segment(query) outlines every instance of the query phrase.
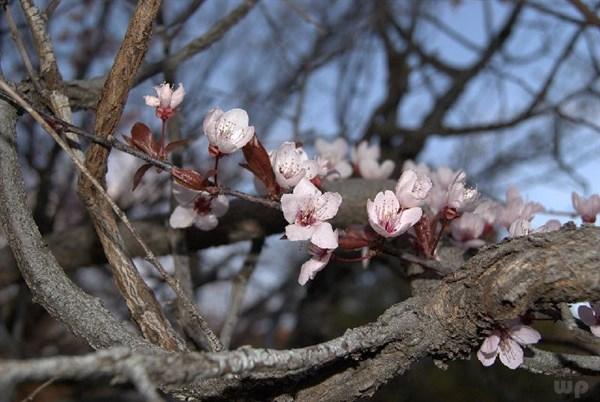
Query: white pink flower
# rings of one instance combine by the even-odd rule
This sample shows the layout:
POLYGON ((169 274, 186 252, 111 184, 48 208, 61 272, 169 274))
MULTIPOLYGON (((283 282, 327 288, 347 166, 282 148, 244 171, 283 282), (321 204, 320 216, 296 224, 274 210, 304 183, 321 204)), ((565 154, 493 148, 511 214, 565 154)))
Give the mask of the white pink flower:
POLYGON ((464 172, 460 172, 456 175, 455 179, 448 188, 448 196, 446 206, 451 209, 461 212, 466 211, 471 211, 475 208, 478 201, 479 195, 476 189, 468 187, 465 182, 466 176, 464 172))
POLYGON ((510 369, 515 369, 523 363, 523 353, 522 346, 536 343, 542 338, 537 330, 525 325, 518 324, 506 329, 495 331, 485 339, 477 353, 477 357, 484 366, 491 366, 495 361, 498 355, 502 363, 510 369))
POLYGON ((395 193, 401 205, 406 208, 414 207, 418 207, 422 205, 430 193, 432 186, 432 181, 428 176, 411 169, 403 171, 396 186, 395 193))
POLYGON ((185 95, 185 91, 181 82, 175 91, 170 84, 164 83, 154 87, 157 96, 152 96, 148 95, 143 97, 147 106, 156 108, 155 112, 157 117, 161 118, 163 120, 167 120, 175 114, 176 109, 181 103, 185 95))
POLYGON ((510 237, 516 237, 525 236, 529 235, 532 231, 530 220, 518 218, 509 227, 508 232, 509 230, 510 237))
POLYGON ((536 213, 544 211, 544 207, 540 204, 535 202, 525 202, 516 188, 511 187, 507 190, 506 197, 506 205, 500 209, 497 218, 496 223, 508 229, 517 219, 531 221, 536 213))
POLYGON ((459 218, 452 221, 450 225, 452 237, 462 249, 477 248, 483 246, 486 242, 480 238, 483 234, 486 223, 484 219, 478 214, 466 212, 459 217, 459 218))
POLYGON ((226 196, 221 195, 215 196, 203 191, 194 191, 174 183, 173 186, 173 193, 175 198, 179 204, 174 210, 169 219, 170 226, 174 228, 185 228, 194 225, 202 230, 208 231, 214 229, 218 224, 218 218, 224 215, 227 211, 229 207, 229 202, 226 196))
POLYGON ((286 227, 286 237, 292 241, 309 240, 317 246, 323 249, 335 249, 338 245, 338 241, 331 224, 325 221, 333 218, 336 214, 342 201, 342 196, 338 193, 326 192, 324 194, 307 179, 303 178, 295 187, 292 194, 284 194, 281 198, 281 205, 284 217, 289 224, 286 227))
POLYGON ((586 198, 579 196, 580 195, 572 191, 572 202, 573 206, 576 211, 581 217, 584 223, 594 223, 596 220, 596 216, 600 211, 600 195, 595 194, 586 199, 586 198))
MULTIPOLYGON (((309 252, 312 257, 302 265, 298 279, 298 283, 303 286, 310 280, 314 279, 315 275, 325 267, 329 261, 334 250, 335 249, 324 249, 310 243, 309 248, 309 252)), ((336 244, 338 239, 338 231, 335 229, 334 234, 336 244)))
POLYGON ((368 200, 367 205, 368 220, 372 228, 380 235, 386 238, 396 237, 407 231, 411 227, 415 225, 421 218, 422 214, 422 209, 417 207, 402 209, 396 195, 391 191, 387 190, 377 194, 374 201, 368 200))
POLYGON ((277 182, 282 188, 287 189, 294 187, 304 177, 311 179, 317 175, 318 171, 318 161, 310 160, 303 148, 298 146, 293 142, 283 142, 276 151, 271 151, 270 156, 271 162, 277 182))
POLYGON ((327 170, 326 174, 332 178, 339 178, 344 179, 349 177, 352 175, 353 171, 351 164, 345 159, 348 152, 349 146, 344 138, 338 138, 330 143, 318 137, 315 142, 315 148, 319 156, 325 163, 327 170))
POLYGON ((586 304, 580 304, 577 309, 577 317, 585 324, 589 326, 591 331, 594 336, 600 337, 600 304, 596 303, 588 303, 586 304))
POLYGON ((431 174, 431 178, 433 185, 427 200, 427 204, 434 214, 447 209, 452 215, 459 212, 472 211, 477 205, 479 198, 479 194, 476 189, 468 187, 466 183, 466 174, 462 171, 456 172, 445 166, 441 166, 436 171, 431 174))
POLYGON ((352 149, 351 158, 353 163, 361 177, 368 179, 386 179, 391 175, 394 169, 395 165, 394 161, 389 160, 379 163, 380 153, 380 147, 376 144, 369 146, 367 141, 362 141, 358 146, 352 149))
POLYGON ((501 209, 500 204, 494 201, 490 200, 484 200, 477 205, 473 212, 474 213, 482 217, 487 225, 492 226, 494 225, 497 219, 498 214, 501 209))
POLYGON ((561 222, 555 219, 550 219, 543 225, 537 228, 534 232, 537 233, 546 233, 548 232, 560 230, 561 226, 561 222))
POLYGON ((217 107, 209 111, 203 122, 203 129, 205 134, 208 138, 210 145, 216 148, 220 153, 227 154, 231 153, 243 147, 252 139, 255 130, 253 126, 249 126, 249 118, 247 113, 244 109, 235 108, 225 112, 217 107))

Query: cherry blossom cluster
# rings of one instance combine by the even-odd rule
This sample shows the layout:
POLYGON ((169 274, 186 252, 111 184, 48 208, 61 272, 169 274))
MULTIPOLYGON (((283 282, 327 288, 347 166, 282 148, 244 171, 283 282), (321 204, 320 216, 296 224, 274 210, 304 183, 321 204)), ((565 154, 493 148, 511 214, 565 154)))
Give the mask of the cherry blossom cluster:
MULTIPOLYGON (((201 230, 212 230, 218 226, 218 220, 227 213, 229 202, 218 182, 219 160, 241 149, 246 161, 240 165, 252 173, 260 197, 252 196, 256 200, 264 200, 279 206, 287 223, 284 239, 305 242, 310 258, 301 267, 298 282, 303 286, 332 260, 368 262, 372 258, 394 246, 397 238, 404 237, 413 248, 416 257, 439 261, 438 248, 446 240, 465 250, 479 248, 504 236, 515 237, 561 229, 560 221, 551 220, 536 229, 531 225, 535 215, 545 211, 540 203, 525 200, 515 188, 509 188, 504 201, 493 200, 482 196, 468 181, 466 173, 443 166, 435 168, 409 161, 405 161, 395 182, 388 181, 387 189, 371 195, 365 205, 367 219, 363 224, 344 227, 334 227, 335 218, 343 204, 342 195, 324 190, 326 182, 356 177, 372 180, 388 180, 397 169, 395 161, 382 159, 380 145, 363 141, 352 147, 343 137, 330 141, 319 138, 314 143, 315 155, 311 158, 301 143, 285 141, 269 152, 260 142, 245 110, 238 108, 225 111, 215 107, 207 113, 201 129, 208 140, 208 153, 214 160, 214 168, 204 174, 189 168, 172 167, 173 195, 178 204, 171 214, 169 222, 172 228, 196 227, 201 230)), ((167 83, 155 87, 156 96, 145 96, 145 103, 155 109, 155 115, 163 122, 159 141, 154 140, 150 127, 140 122, 134 124, 130 137, 125 137, 129 144, 157 161, 166 162, 170 152, 188 142, 178 141, 167 143, 165 127, 183 101, 185 90, 181 84, 175 89, 167 83)), ((541 335, 519 319, 501 324, 485 339, 477 355, 482 364, 489 367, 499 355, 501 362, 513 369, 523 362, 522 347, 540 341, 541 335)), ((600 209, 600 196, 596 194, 588 198, 572 193, 573 208, 585 224, 593 224, 600 209)), ((600 306, 586 302, 573 309, 575 317, 587 325, 595 335, 600 336, 600 306)), ((133 188, 137 187, 152 164, 141 165, 134 177, 133 188)))

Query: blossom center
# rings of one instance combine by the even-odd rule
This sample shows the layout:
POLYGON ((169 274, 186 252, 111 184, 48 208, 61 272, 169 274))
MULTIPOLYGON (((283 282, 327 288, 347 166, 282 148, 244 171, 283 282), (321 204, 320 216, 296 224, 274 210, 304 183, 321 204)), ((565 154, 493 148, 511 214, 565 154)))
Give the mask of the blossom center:
POLYGON ((219 137, 224 137, 230 139, 234 136, 239 128, 237 124, 225 118, 222 118, 218 121, 216 129, 219 137))
POLYGON ((211 212, 211 199, 210 197, 198 196, 194 201, 194 205, 193 207, 195 212, 199 215, 205 215, 211 212))
POLYGON ((310 207, 299 211, 298 212, 296 216, 296 224, 298 224, 302 226, 309 226, 314 225, 317 221, 315 214, 315 212, 314 207, 310 207))

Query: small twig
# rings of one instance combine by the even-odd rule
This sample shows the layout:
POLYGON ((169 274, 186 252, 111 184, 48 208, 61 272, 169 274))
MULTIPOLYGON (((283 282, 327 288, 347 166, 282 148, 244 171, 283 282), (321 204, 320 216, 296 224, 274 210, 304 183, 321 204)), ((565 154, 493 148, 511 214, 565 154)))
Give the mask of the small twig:
POLYGON ((256 196, 250 195, 236 190, 228 189, 230 188, 219 187, 219 194, 229 195, 251 202, 257 203, 270 208, 281 210, 281 205, 279 202, 256 196))
POLYGON ((229 349, 231 341, 241 310, 245 293, 246 287, 250 277, 255 269, 265 241, 264 237, 253 239, 251 248, 240 271, 233 280, 231 293, 229 310, 224 322, 220 335, 220 339, 225 349, 229 349))
POLYGON ((390 246, 383 246, 383 253, 399 258, 405 261, 417 264, 429 269, 435 272, 441 276, 445 276, 454 271, 450 268, 445 266, 436 261, 423 258, 417 256, 406 252, 400 251, 390 246))
POLYGON ((569 0, 570 3, 579 11, 581 15, 585 18, 586 22, 599 28, 600 28, 600 17, 592 10, 585 4, 580 0, 569 0))
POLYGON ((117 216, 122 221, 133 237, 143 249, 147 260, 154 265, 167 284, 172 288, 177 297, 181 299, 187 309, 187 313, 192 315, 199 323, 207 339, 209 347, 213 351, 218 351, 222 349, 220 342, 198 310, 198 306, 193 303, 185 293, 179 282, 176 278, 171 277, 154 254, 149 248, 124 213, 105 191, 103 187, 85 166, 83 162, 75 155, 73 151, 54 129, 46 122, 42 116, 38 113, 3 80, 0 79, 0 88, 12 98, 36 120, 41 125, 43 129, 49 133, 73 161, 75 165, 85 177, 89 180, 92 185, 106 201, 117 216))
POLYGON ((600 373, 600 357, 596 356, 580 355, 561 353, 556 353, 542 350, 531 346, 528 348, 534 351, 534 356, 529 358, 525 358, 521 367, 526 369, 535 373, 540 373, 548 375, 563 376, 569 376, 585 374, 586 375, 596 375, 600 373))
POLYGON ((32 65, 31 60, 28 54, 22 38, 16 25, 9 6, 6 4, 3 6, 6 17, 7 24, 11 33, 11 36, 15 44, 30 78, 36 90, 40 93, 42 93, 42 89, 39 82, 38 77, 34 70, 32 65))
POLYGON ((40 385, 29 394, 28 396, 21 400, 21 402, 29 402, 33 401, 36 396, 45 388, 52 384, 53 383, 58 379, 56 377, 48 380, 40 385))
MULTIPOLYGON (((136 157, 162 170, 169 172, 175 167, 172 163, 156 159, 145 153, 120 141, 112 135, 106 138, 95 135, 84 130, 47 113, 41 112, 31 108, 33 110, 41 116, 53 126, 61 131, 67 131, 86 138, 93 142, 109 148, 113 148, 136 157)), ((218 187, 221 194, 233 196, 237 198, 256 203, 272 208, 280 210, 281 207, 279 202, 223 187, 218 187)))

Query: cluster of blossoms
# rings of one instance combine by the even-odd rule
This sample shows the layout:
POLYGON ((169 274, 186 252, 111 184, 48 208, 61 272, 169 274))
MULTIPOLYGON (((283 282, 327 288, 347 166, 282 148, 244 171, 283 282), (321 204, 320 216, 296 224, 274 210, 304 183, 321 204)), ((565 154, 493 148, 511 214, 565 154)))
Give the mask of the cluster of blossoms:
MULTIPOLYGON (((469 186, 465 172, 443 167, 433 168, 407 160, 396 183, 365 201, 367 220, 364 224, 335 229, 332 223, 342 205, 342 197, 339 193, 324 191, 326 181, 342 180, 354 176, 372 180, 388 180, 396 167, 392 160, 381 161, 380 146, 363 141, 353 148, 342 137, 330 142, 320 138, 315 141, 316 156, 311 159, 301 144, 287 141, 269 153, 261 144, 245 110, 237 108, 226 111, 216 108, 208 112, 203 122, 203 131, 208 140, 208 152, 215 160, 215 169, 203 175, 193 169, 171 168, 171 174, 174 180, 173 195, 178 204, 168 221, 173 228, 185 228, 193 225, 202 230, 211 230, 217 227, 219 218, 227 212, 230 203, 217 182, 218 160, 241 149, 247 162, 241 165, 253 174, 259 190, 270 202, 278 201, 286 221, 285 238, 290 241, 306 241, 311 258, 302 265, 298 281, 303 286, 326 266, 332 258, 349 261, 364 261, 382 252, 400 236, 407 236, 419 257, 437 260, 440 241, 445 235, 457 246, 466 250, 480 247, 496 240, 504 230, 511 238, 560 229, 560 221, 552 220, 534 230, 531 222, 536 214, 545 211, 541 204, 525 200, 515 188, 509 188, 504 202, 486 199, 474 188, 469 186), (338 252, 357 252, 361 253, 359 258, 342 258, 338 252)), ((162 131, 159 141, 155 141, 149 128, 141 123, 135 123, 128 143, 157 160, 165 161, 169 152, 186 142, 178 141, 165 144, 165 124, 176 112, 185 94, 182 84, 175 90, 166 83, 155 88, 157 96, 145 96, 146 104, 154 108, 156 116, 162 120, 162 131)), ((499 355, 501 362, 511 368, 517 368, 523 361, 522 346, 538 342, 541 337, 537 331, 517 321, 511 321, 497 328, 483 343, 477 355, 482 364, 489 367, 499 355)), ((600 209, 600 195, 594 195, 586 199, 573 192, 572 197, 573 207, 584 223, 593 224, 600 209)), ((589 326, 594 334, 600 336, 600 305, 587 303, 574 308, 574 316, 589 326)), ((146 164, 139 169, 134 178, 134 189, 151 165, 146 164)))

